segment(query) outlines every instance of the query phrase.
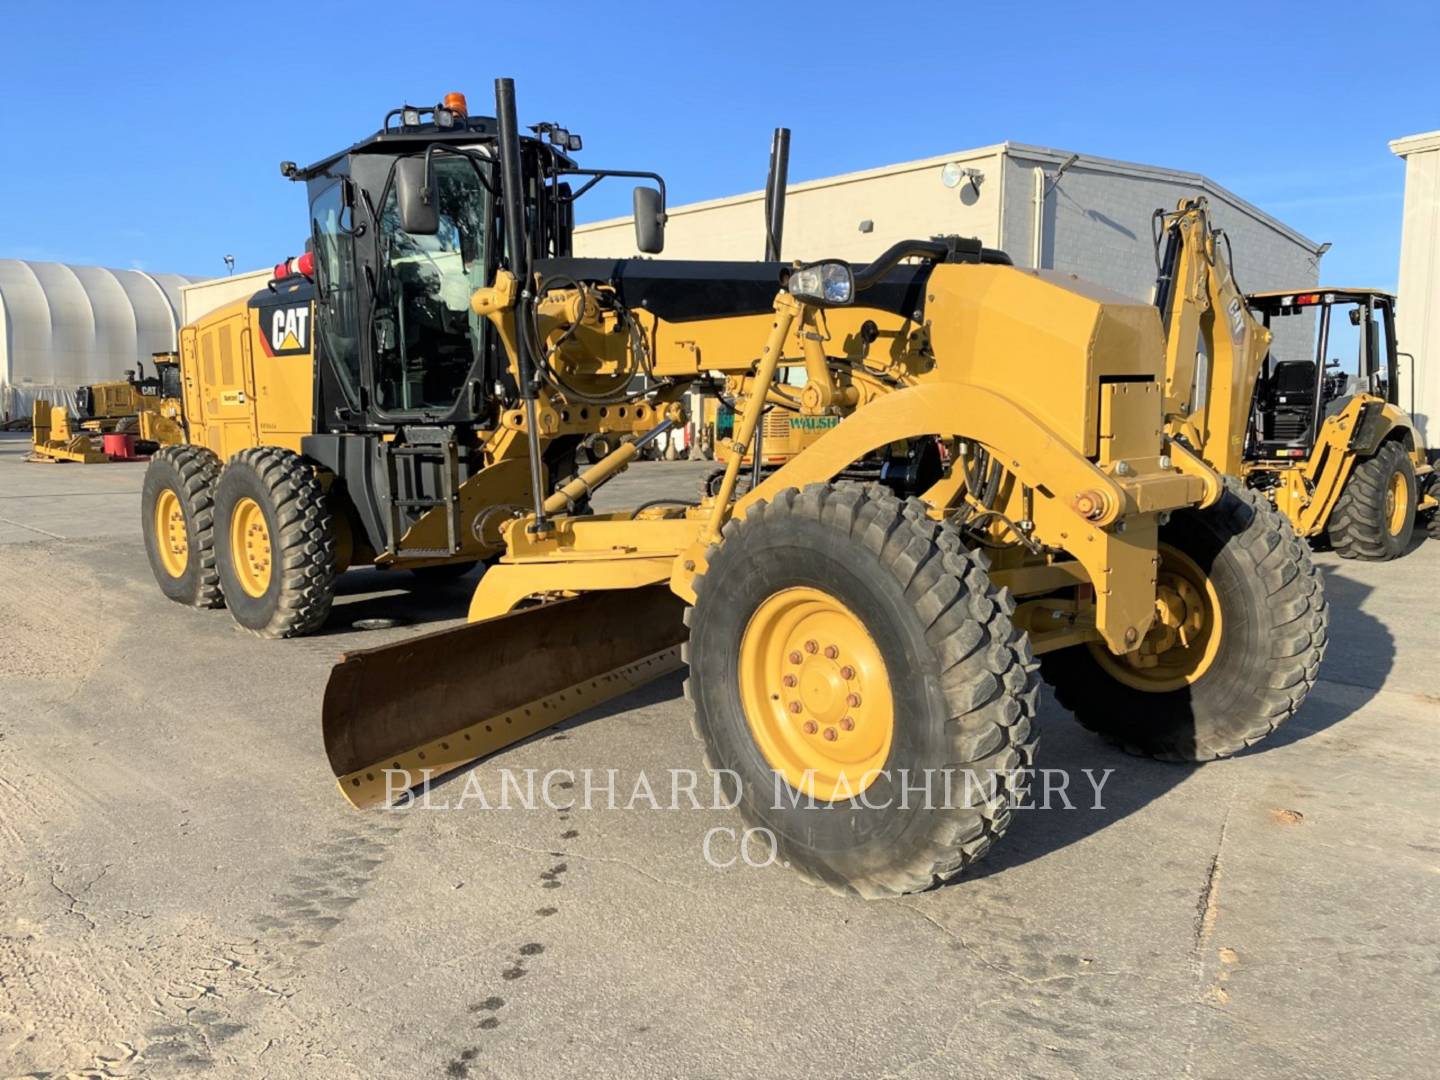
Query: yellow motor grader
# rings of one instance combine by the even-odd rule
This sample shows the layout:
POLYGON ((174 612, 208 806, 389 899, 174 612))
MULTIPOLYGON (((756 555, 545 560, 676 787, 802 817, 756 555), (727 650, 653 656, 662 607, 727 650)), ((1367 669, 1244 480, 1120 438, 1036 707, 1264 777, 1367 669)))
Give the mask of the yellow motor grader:
MULTIPOLYGON (((176 452, 146 487, 146 529, 158 577, 171 571, 162 547, 219 570, 219 593, 244 625, 270 635, 314 628, 338 569, 361 560, 398 565, 490 558, 463 626, 348 655, 333 669, 324 697, 323 742, 342 791, 357 806, 375 805, 683 665, 705 758, 749 822, 773 835, 780 858, 814 881, 867 896, 912 892, 957 875, 1000 837, 1026 790, 1036 742, 1037 654, 1082 721, 1135 751, 1191 762, 1234 753, 1268 734, 1305 699, 1325 645, 1327 614, 1317 575, 1284 519, 1228 490, 1220 476, 1163 428, 1164 341, 1157 310, 1063 275, 1015 269, 1003 254, 962 240, 900 242, 868 265, 571 258, 572 201, 603 176, 647 174, 580 169, 567 154, 580 140, 554 124, 521 138, 510 80, 496 81, 496 120, 467 116, 462 102, 397 113, 394 127, 310 168, 285 170, 310 184, 315 280, 280 278, 268 295, 210 317, 181 337, 187 380, 196 354, 197 402, 208 409, 205 336, 228 321, 255 371, 228 431, 176 452), (593 514, 587 497, 677 421, 684 391, 717 373, 740 381, 734 442, 748 446, 784 365, 806 367, 805 414, 839 421, 752 490, 737 496, 742 454, 732 454, 716 490, 695 503, 593 514), (570 441, 601 430, 631 435, 568 481, 557 463, 570 441), (291 332, 290 364, 263 362, 248 341, 281 354, 291 332)), ((664 190, 636 189, 637 246, 650 255, 663 250, 664 190)))
POLYGON ((155 376, 145 378, 142 365, 138 371, 126 371, 124 380, 81 386, 77 393, 77 416, 72 417, 68 409, 41 398, 34 403, 32 414, 32 447, 29 461, 103 463, 112 460, 96 443, 108 433, 134 434, 140 453, 184 442, 180 418, 178 357, 172 353, 154 353, 155 376))
POLYGON ((1269 499, 1302 537, 1325 541, 1342 557, 1384 561, 1406 553, 1417 524, 1440 537, 1436 479, 1424 442, 1411 419, 1399 406, 1398 352, 1394 326, 1394 296, 1375 289, 1316 287, 1243 294, 1236 283, 1227 240, 1211 223, 1206 199, 1187 196, 1173 212, 1155 212, 1159 274, 1156 297, 1167 332, 1165 408, 1169 429, 1209 463, 1269 499), (1283 326, 1291 331, 1278 346, 1273 332, 1283 326), (1337 356, 1350 353, 1350 371, 1337 356))

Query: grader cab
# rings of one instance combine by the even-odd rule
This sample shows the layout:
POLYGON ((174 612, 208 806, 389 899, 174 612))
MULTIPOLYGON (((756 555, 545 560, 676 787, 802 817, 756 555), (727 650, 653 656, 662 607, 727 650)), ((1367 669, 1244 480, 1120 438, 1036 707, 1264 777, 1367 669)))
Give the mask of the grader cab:
MULTIPOLYGON (((1162 424, 1163 331, 1156 310, 1061 275, 1021 270, 976 242, 915 240, 897 244, 868 266, 577 258, 567 254, 573 201, 579 169, 552 142, 519 138, 511 83, 498 80, 496 121, 466 120, 405 127, 296 174, 310 181, 316 278, 216 318, 283 344, 291 319, 272 312, 314 302, 313 343, 300 340, 285 441, 266 433, 281 367, 255 366, 251 425, 223 435, 183 486, 162 474, 146 491, 149 532, 195 565, 219 567, 218 594, 251 629, 274 635, 313 629, 340 567, 487 559, 465 626, 347 655, 331 674, 324 701, 323 742, 343 793, 358 806, 375 805, 683 664, 705 753, 749 821, 772 832, 781 858, 814 881, 869 896, 914 891, 958 874, 1003 834, 1034 757, 1037 672, 1085 724, 1139 752, 1192 761, 1234 753, 1267 734, 1304 700, 1325 643, 1326 613, 1316 574, 1284 522, 1240 497, 1162 424), (684 391, 723 375, 737 390, 734 442, 748 445, 784 366, 806 367, 805 414, 837 422, 752 490, 738 494, 742 454, 696 503, 593 514, 587 499, 681 416, 684 391), (566 450, 596 431, 629 436, 589 469, 563 480, 566 450)), ((663 248, 663 185, 636 190, 638 247, 654 255, 663 248)))

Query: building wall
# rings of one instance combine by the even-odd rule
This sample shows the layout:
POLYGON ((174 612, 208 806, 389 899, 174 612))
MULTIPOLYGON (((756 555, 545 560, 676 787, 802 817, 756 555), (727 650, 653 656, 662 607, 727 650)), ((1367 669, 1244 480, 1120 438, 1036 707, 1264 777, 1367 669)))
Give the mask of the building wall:
POLYGON ((266 287, 273 275, 273 267, 211 279, 197 280, 181 288, 181 326, 190 325, 205 315, 225 305, 241 299, 247 299, 266 287))
POLYGON ((1413 361, 1402 357, 1401 403, 1410 410, 1433 458, 1440 449, 1440 309, 1440 201, 1440 131, 1394 140, 1389 148, 1406 162, 1406 174, 1396 319, 1400 351, 1413 355, 1413 361))
POLYGON ((179 317, 179 287, 190 279, 175 275, 0 258, 0 420, 29 416, 34 401, 41 398, 74 407, 74 389, 88 383, 119 379, 125 370, 150 361, 151 353, 175 349, 179 317))
MULTIPOLYGON (((998 242, 1000 214, 1000 147, 992 147, 788 186, 782 249, 784 259, 838 258, 864 263, 898 240, 942 234, 977 236, 992 247, 998 242), (948 188, 942 181, 942 169, 952 162, 956 167, 980 170, 981 180, 948 188), (862 232, 862 222, 869 221, 871 230, 862 232)), ((663 258, 758 260, 764 255, 765 239, 763 190, 728 198, 669 208, 663 258)), ((623 217, 577 227, 574 252, 579 256, 636 256, 632 219, 623 217)))
MULTIPOLYGON (((1183 195, 1207 195, 1216 224, 1231 235, 1237 280, 1248 291, 1316 285, 1320 263, 1315 243, 1201 175, 1018 144, 1008 143, 794 185, 788 189, 783 250, 785 259, 841 258, 866 262, 897 240, 943 234, 973 236, 1007 251, 1017 264, 1067 271, 1133 297, 1148 301, 1156 274, 1151 227, 1153 210, 1174 207, 1183 195), (946 186, 945 166, 979 172, 977 180, 946 186), (1036 169, 1043 170, 1044 211, 1037 230, 1036 169)), ((662 258, 759 259, 764 249, 763 192, 671 208, 662 258)), ((578 255, 635 256, 632 220, 624 217, 578 227, 574 246, 578 255)), ((1309 354, 1314 324, 1307 318, 1277 324, 1277 347, 1287 355, 1309 354)))
MULTIPOLYGON (((1182 197, 1203 195, 1208 199, 1214 224, 1230 236, 1236 282, 1246 292, 1309 287, 1318 283, 1320 260, 1315 243, 1202 175, 1109 160, 1038 147, 1010 145, 1006 153, 1004 245, 1017 264, 1069 272, 1133 297, 1149 301, 1157 274, 1152 219, 1155 209, 1174 209, 1182 197), (1036 231, 1037 193, 1044 193, 1043 229, 1036 231), (1043 179, 1037 188, 1036 170, 1043 170, 1043 179)), ((1274 327, 1276 353, 1289 357, 1309 356, 1313 346, 1313 317, 1280 320, 1274 327)))

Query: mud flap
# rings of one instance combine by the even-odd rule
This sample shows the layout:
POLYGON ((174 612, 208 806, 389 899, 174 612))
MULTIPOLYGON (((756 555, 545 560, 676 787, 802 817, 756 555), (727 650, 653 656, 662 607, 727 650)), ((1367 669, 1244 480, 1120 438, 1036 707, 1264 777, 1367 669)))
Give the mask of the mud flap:
POLYGON ((682 601, 663 584, 631 590, 593 592, 387 646, 345 654, 332 670, 324 695, 323 732, 326 751, 342 792, 357 808, 383 804, 407 789, 443 775, 680 667, 680 646, 685 638, 682 601))

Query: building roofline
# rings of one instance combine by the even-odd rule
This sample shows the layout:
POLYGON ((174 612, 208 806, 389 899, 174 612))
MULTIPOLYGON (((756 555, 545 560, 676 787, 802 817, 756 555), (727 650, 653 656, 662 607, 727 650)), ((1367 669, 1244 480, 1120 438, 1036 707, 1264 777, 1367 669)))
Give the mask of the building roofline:
MULTIPOLYGON (((1274 230, 1314 254, 1318 254, 1321 245, 1203 174, 1151 165, 1079 154, 1072 167, 1129 176, 1142 176, 1194 186, 1207 194, 1217 196, 1262 224, 1274 230)), ((1016 157, 1037 158, 1059 164, 1073 156, 1067 151, 1028 144, 1006 142, 1006 153, 1016 157)))
MULTIPOLYGON (((1003 152, 1008 144, 994 144, 987 146, 898 163, 791 184, 787 185, 787 195, 811 190, 843 186, 883 177, 921 171, 951 162, 961 162, 991 157, 1003 152)), ((731 206, 764 201, 764 190, 757 190, 739 194, 691 203, 667 209, 667 218, 675 218, 724 206, 731 206)), ((577 232, 623 225, 631 221, 633 217, 626 215, 577 225, 577 232)))
POLYGON ((1411 154, 1440 149, 1440 130, 1396 138, 1389 142, 1388 146, 1392 153, 1403 158, 1411 154))
MULTIPOLYGON (((1083 154, 1031 144, 1006 141, 1000 143, 847 173, 789 185, 787 192, 791 194, 817 189, 835 187, 934 168, 952 162, 963 162, 1001 155, 1039 160, 1058 165, 1074 156, 1073 168, 1184 183, 1219 198, 1314 254, 1319 254, 1319 244, 1202 174, 1083 154)), ((667 210, 667 217, 676 218, 720 207, 763 201, 764 191, 750 192, 686 204, 667 210)), ((617 227, 632 220, 630 216, 619 216, 576 226, 577 232, 617 227)), ((1440 140, 1439 131, 1433 137, 1440 140)))

